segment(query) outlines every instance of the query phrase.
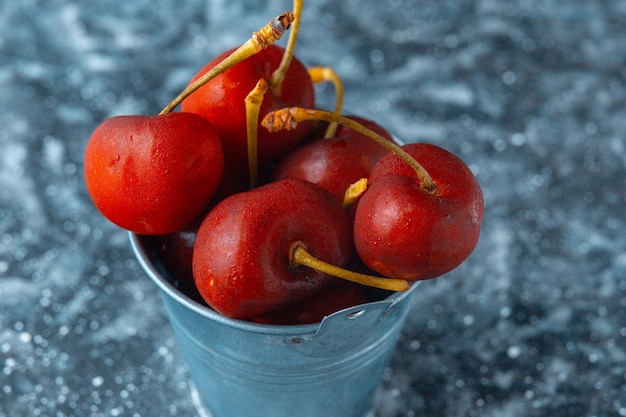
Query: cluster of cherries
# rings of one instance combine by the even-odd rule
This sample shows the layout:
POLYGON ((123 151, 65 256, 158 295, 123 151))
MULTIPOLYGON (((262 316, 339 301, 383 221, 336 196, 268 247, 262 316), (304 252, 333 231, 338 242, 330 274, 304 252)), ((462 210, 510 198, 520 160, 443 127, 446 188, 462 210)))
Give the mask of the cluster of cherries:
POLYGON ((483 196, 475 177, 461 159, 436 145, 422 143, 398 144, 386 130, 371 120, 341 116, 342 89, 340 80, 330 68, 306 68, 293 54, 302 2, 296 0, 293 11, 278 16, 238 48, 226 52, 203 67, 184 90, 159 115, 130 115, 110 117, 98 126, 88 141, 84 159, 85 182, 94 204, 105 217, 122 228, 146 237, 163 265, 184 292, 228 317, 272 324, 297 324, 317 322, 330 313, 397 291, 407 290, 412 281, 435 278, 455 268, 470 255, 477 243, 483 214, 483 196), (315 82, 333 81, 337 92, 337 106, 333 112, 315 109, 315 82), (285 49, 274 44, 290 26, 292 30, 285 49))

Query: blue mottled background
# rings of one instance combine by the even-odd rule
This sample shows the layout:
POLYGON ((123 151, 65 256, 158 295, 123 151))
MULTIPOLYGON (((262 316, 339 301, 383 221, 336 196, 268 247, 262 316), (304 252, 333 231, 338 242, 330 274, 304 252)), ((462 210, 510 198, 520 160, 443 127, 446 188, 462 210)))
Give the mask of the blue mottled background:
MULTIPOLYGON (((460 155, 472 167, 484 189, 486 208, 482 238, 470 260, 448 275, 423 284, 377 398, 376 417, 529 416, 626 416, 626 231, 626 3, 620 0, 524 1, 503 0, 343 1, 305 1, 301 36, 295 53, 305 64, 333 66, 346 83, 345 109, 375 120, 406 141, 432 141, 460 155)), ((82 182, 82 153, 91 131, 108 115, 159 112, 201 66, 222 51, 242 43, 255 30, 292 5, 287 1, 19 0, 0 4, 0 416, 196 416, 189 389, 187 369, 181 360, 155 286, 145 276, 130 253, 126 233, 101 218, 91 204, 82 182)), ((319 87, 319 106, 332 108, 333 89, 319 87)))

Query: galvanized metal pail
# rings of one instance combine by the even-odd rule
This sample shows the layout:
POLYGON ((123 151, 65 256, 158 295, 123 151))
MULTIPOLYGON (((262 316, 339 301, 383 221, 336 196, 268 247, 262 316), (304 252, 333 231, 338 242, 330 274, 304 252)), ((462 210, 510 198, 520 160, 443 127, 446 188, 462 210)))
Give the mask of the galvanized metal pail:
POLYGON ((289 326, 265 325, 230 319, 193 300, 177 290, 158 266, 139 236, 131 233, 130 238, 132 248, 141 266, 159 288, 182 356, 189 367, 192 383, 206 414, 216 417, 364 417, 371 409, 373 396, 390 361, 411 305, 417 282, 406 292, 395 293, 383 300, 360 305, 334 313, 318 324, 289 326))

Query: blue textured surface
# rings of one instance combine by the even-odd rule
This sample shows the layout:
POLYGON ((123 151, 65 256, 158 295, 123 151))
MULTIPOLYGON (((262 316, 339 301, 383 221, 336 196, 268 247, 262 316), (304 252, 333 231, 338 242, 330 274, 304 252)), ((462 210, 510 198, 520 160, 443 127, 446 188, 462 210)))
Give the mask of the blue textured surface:
MULTIPOLYGON (((307 1, 296 53, 306 65, 332 65, 345 81, 347 111, 377 120, 405 141, 434 141, 459 155, 472 167, 484 189, 486 208, 482 238, 473 256, 453 273, 421 285, 404 332, 377 396, 376 417, 421 416, 626 416, 626 237, 624 219, 626 200, 626 4, 622 1, 384 1, 307 1)), ((186 366, 182 363, 156 287, 147 279, 130 252, 126 233, 104 220, 91 205, 82 181, 82 155, 88 137, 97 124, 113 114, 158 113, 202 65, 219 53, 238 44, 279 13, 291 8, 290 2, 218 1, 23 0, 2 2, 0 12, 0 416, 196 416, 186 366)), ((320 107, 332 107, 332 89, 319 89, 320 107)))

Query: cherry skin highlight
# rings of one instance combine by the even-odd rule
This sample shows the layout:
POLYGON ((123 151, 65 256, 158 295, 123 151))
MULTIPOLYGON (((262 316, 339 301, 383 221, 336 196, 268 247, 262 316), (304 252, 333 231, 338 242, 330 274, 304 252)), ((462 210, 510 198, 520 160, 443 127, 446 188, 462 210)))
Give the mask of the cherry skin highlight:
POLYGON ((126 230, 145 235, 158 235, 172 233, 191 223, 202 211, 212 197, 222 177, 224 161, 220 138, 217 132, 206 119, 191 113, 172 113, 156 116, 133 115, 112 117, 106 120, 95 129, 87 144, 84 157, 84 172, 87 188, 96 207, 107 219, 126 230))
POLYGON ((293 245, 297 243, 303 244, 312 255, 333 265, 344 266, 353 252, 351 223, 346 212, 338 201, 320 186, 301 180, 289 179, 270 183, 252 190, 232 195, 215 206, 209 213, 198 230, 193 253, 193 275, 198 290, 208 305, 226 316, 241 319, 251 319, 292 306, 325 286, 334 278, 306 267, 295 265, 290 260, 293 245))
POLYGON ((462 263, 472 252, 478 241, 483 213, 483 196, 479 185, 472 173, 462 160, 453 154, 435 145, 423 144, 409 144, 402 147, 428 171, 438 188, 434 195, 424 191, 414 170, 394 154, 384 158, 372 170, 369 188, 360 198, 356 207, 354 222, 354 240, 357 253, 367 266, 381 274, 409 280, 421 280, 434 278, 452 270, 462 263))

